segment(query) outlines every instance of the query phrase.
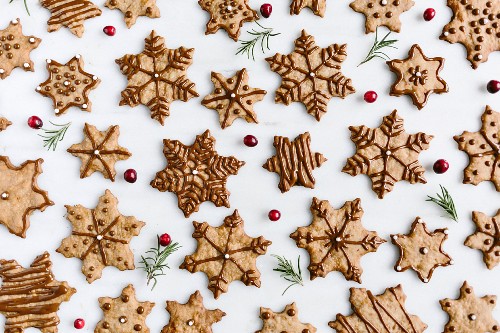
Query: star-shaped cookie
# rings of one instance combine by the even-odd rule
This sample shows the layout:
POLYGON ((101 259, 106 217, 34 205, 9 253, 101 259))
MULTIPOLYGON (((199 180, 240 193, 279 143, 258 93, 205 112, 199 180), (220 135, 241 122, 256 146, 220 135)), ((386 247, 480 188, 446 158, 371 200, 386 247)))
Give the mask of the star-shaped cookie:
POLYGON ((66 281, 61 282, 56 280, 52 272, 52 266, 49 253, 45 252, 43 254, 35 258, 29 268, 25 268, 18 264, 16 260, 6 260, 0 259, 0 276, 1 280, 0 293, 0 312, 5 316, 4 333, 23 333, 25 329, 34 328, 38 329, 43 333, 57 333, 60 320, 57 314, 61 303, 69 301, 76 290, 68 285, 66 281))
POLYGON ((395 183, 402 180, 408 181, 412 184, 421 183, 425 184, 424 169, 418 161, 419 154, 428 148, 433 136, 424 133, 406 134, 404 127, 404 121, 397 113, 396 109, 389 115, 384 117, 382 123, 378 128, 372 129, 365 126, 350 126, 351 140, 356 144, 357 152, 348 159, 342 171, 353 176, 364 174, 368 175, 372 181, 372 189, 380 199, 393 190, 395 183))
POLYGON ((480 298, 475 296, 473 289, 466 280, 460 289, 460 295, 458 299, 446 299, 440 300, 441 307, 449 316, 449 320, 444 329, 444 332, 479 333, 498 332, 500 329, 500 325, 493 317, 492 312, 496 304, 497 297, 493 295, 484 296, 480 298))
POLYGON ((417 216, 411 227, 410 233, 405 235, 401 234, 391 235, 392 243, 399 248, 400 257, 394 267, 396 271, 400 272, 405 271, 410 268, 416 271, 420 280, 425 283, 429 282, 436 267, 452 265, 453 261, 450 257, 442 248, 444 242, 448 237, 448 231, 446 228, 442 229, 437 229, 431 233, 426 227, 425 223, 417 216))
POLYGON ((123 333, 140 332, 149 333, 150 331, 146 324, 146 318, 150 313, 155 304, 147 301, 143 302, 137 301, 136 294, 134 287, 130 284, 122 290, 122 292, 120 296, 116 298, 104 297, 99 297, 99 305, 103 312, 103 319, 99 321, 95 328, 94 333, 123 333))
POLYGON ((327 105, 332 97, 344 98, 355 91, 351 84, 351 80, 341 73, 341 64, 347 56, 346 50, 347 44, 333 44, 325 48, 316 47, 314 37, 302 30, 302 34, 295 42, 294 51, 288 55, 277 54, 266 59, 271 69, 282 77, 282 83, 276 91, 275 102, 288 105, 292 102, 300 102, 304 104, 309 114, 315 117, 318 122, 327 111, 327 105))
POLYGON ((167 308, 166 308, 170 315, 169 323, 163 327, 161 333, 197 333, 201 332, 206 333, 212 333, 212 325, 222 320, 222 319, 226 314, 219 309, 212 310, 206 309, 203 303, 203 298, 200 292, 196 291, 195 293, 190 295, 188 302, 184 304, 174 301, 167 301, 167 308))
POLYGON ((145 40, 145 47, 142 53, 134 55, 128 54, 114 61, 120 66, 121 72, 127 76, 128 83, 126 89, 121 92, 120 106, 127 105, 134 107, 140 104, 147 106, 150 110, 152 118, 164 125, 164 119, 170 115, 170 106, 173 101, 180 100, 185 102, 194 97, 200 96, 195 89, 195 85, 187 77, 187 71, 193 60, 194 48, 188 49, 182 47, 175 49, 166 48, 164 39, 153 31, 145 40))
POLYGON ((15 19, 10 22, 8 27, 4 30, 0 30, 0 79, 4 79, 8 77, 14 68, 22 68, 26 71, 34 71, 34 63, 31 61, 30 56, 31 51, 37 48, 42 40, 34 36, 25 36, 22 31, 22 26, 19 19, 15 19))
POLYGON ((484 181, 491 181, 494 185, 497 191, 500 192, 500 112, 495 112, 488 105, 481 118, 482 126, 480 130, 476 132, 471 132, 465 131, 460 135, 454 136, 455 141, 458 143, 458 149, 468 154, 469 160, 469 164, 464 171, 463 183, 477 185, 484 181))
POLYGON ((117 209, 118 199, 108 189, 100 199, 95 209, 89 209, 80 205, 72 206, 66 205, 67 213, 66 217, 72 226, 72 234, 64 239, 57 251, 68 258, 78 258, 82 260, 82 271, 89 284, 101 277, 103 269, 107 266, 115 266, 121 271, 135 269, 134 256, 129 246, 132 237, 139 235, 141 228, 146 224, 131 216, 124 216, 117 209))
POLYGON ((141 16, 146 16, 150 18, 160 18, 160 11, 156 4, 156 0, 143 0, 139 1, 131 0, 106 0, 105 6, 111 9, 119 9, 124 15, 125 22, 128 28, 130 28, 135 24, 138 17, 141 16))
POLYGON ((447 5, 452 10, 453 14, 451 21, 444 27, 440 39, 452 43, 461 43, 467 49, 467 58, 471 63, 473 68, 476 69, 480 63, 487 61, 490 53, 496 51, 500 51, 500 2, 497 0, 447 0, 447 5))
POLYGON ((244 230, 244 222, 236 209, 233 214, 225 218, 223 224, 217 227, 212 227, 206 222, 201 223, 193 222, 194 228, 193 237, 198 243, 196 251, 191 255, 186 256, 184 261, 180 266, 181 269, 185 269, 192 273, 200 271, 207 275, 209 282, 208 287, 213 293, 216 300, 223 293, 228 291, 229 284, 236 280, 241 280, 246 286, 253 285, 259 288, 261 284, 260 277, 260 273, 256 266, 257 257, 265 254, 271 242, 265 239, 261 236, 257 238, 252 238, 247 235, 244 230))
POLYGON ((302 9, 306 7, 310 8, 315 15, 322 17, 324 17, 325 12, 326 8, 326 0, 292 0, 292 2, 290 6, 290 15, 298 15, 301 11, 302 9))
POLYGON ((90 1, 86 0, 40 0, 41 6, 51 11, 51 18, 47 21, 48 27, 48 32, 53 32, 58 30, 63 26, 67 27, 71 32, 78 37, 82 37, 85 29, 84 26, 84 21, 91 18, 96 17, 101 15, 101 10, 90 1))
POLYGON ((47 191, 38 188, 37 179, 42 172, 42 167, 43 159, 29 160, 23 163, 18 167, 12 164, 7 156, 0 156, 0 224, 4 225, 8 228, 9 232, 23 238, 26 238, 26 232, 30 225, 30 215, 36 210, 44 211, 46 207, 50 206, 55 204, 49 199, 47 191))
POLYGON ((80 178, 85 178, 97 171, 103 174, 105 179, 115 180, 116 171, 114 167, 115 163, 121 160, 126 160, 132 155, 126 148, 119 146, 118 139, 120 134, 118 125, 110 126, 106 131, 100 132, 95 126, 85 123, 83 131, 85 136, 83 142, 73 145, 66 150, 73 155, 80 158, 82 162, 80 170, 80 178))
POLYGON ((309 132, 306 132, 296 137, 292 142, 288 137, 274 136, 274 146, 277 154, 268 159, 262 167, 268 171, 277 173, 280 177, 280 181, 278 186, 282 193, 289 191, 292 186, 302 186, 313 189, 315 185, 315 179, 312 172, 315 168, 319 168, 327 159, 320 153, 313 153, 310 148, 311 140, 309 132))
POLYGON ((47 60, 47 70, 49 73, 49 78, 37 87, 36 91, 43 95, 52 99, 55 114, 59 116, 65 113, 67 109, 73 106, 78 107, 84 111, 90 112, 92 104, 88 96, 91 90, 95 89, 99 85, 100 81, 97 76, 84 71, 84 63, 83 58, 79 55, 77 55, 64 65, 50 59, 47 60))
POLYGON ((401 28, 401 22, 399 16, 410 9, 415 3, 411 0, 356 0, 350 3, 350 7, 356 12, 364 14, 366 19, 365 22, 365 33, 367 34, 376 31, 377 27, 384 26, 390 30, 396 32, 400 32, 401 28))
POLYGON ((210 18, 206 25, 206 35, 215 33, 222 28, 228 33, 229 37, 236 42, 240 34, 241 28, 245 22, 251 22, 257 20, 258 18, 257 12, 252 9, 248 4, 248 0, 199 0, 198 2, 202 9, 206 11, 210 14, 210 18))
POLYGON ((472 214, 472 219, 476 226, 475 233, 467 237, 464 244, 470 248, 479 250, 483 252, 483 259, 488 269, 494 269, 500 262, 500 208, 494 217, 490 217, 481 212, 475 211, 472 214))
POLYGON ((11 125, 12 125, 12 121, 11 123, 7 118, 1 117, 0 118, 0 132, 4 131, 5 130, 11 125))
POLYGON ((151 181, 151 186, 162 192, 171 192, 176 194, 178 199, 178 207, 183 211, 185 218, 198 211, 201 204, 206 201, 212 201, 216 207, 230 207, 229 200, 230 193, 226 188, 227 177, 237 174, 239 170, 245 163, 232 156, 228 157, 220 156, 215 149, 216 140, 207 129, 203 134, 197 136, 194 143, 188 146, 176 140, 165 139, 163 152, 167 160, 167 166, 156 174, 155 179, 151 181))
POLYGON ((296 333, 316 333, 316 328, 309 323, 303 324, 298 318, 298 310, 295 303, 287 304, 283 311, 278 313, 271 310, 272 309, 261 307, 260 310, 260 317, 263 323, 263 328, 254 333, 275 333, 279 332, 296 333))
POLYGON ((202 101, 202 105, 210 109, 216 110, 219 114, 219 119, 222 130, 231 125, 236 118, 242 118, 251 123, 258 123, 256 114, 253 109, 253 105, 263 99, 267 92, 258 88, 253 88, 248 85, 248 75, 246 69, 244 68, 236 73, 232 78, 226 78, 219 73, 212 72, 211 79, 214 86, 213 92, 205 97, 202 101))
POLYGON ((448 88, 447 83, 438 75, 444 65, 444 58, 439 57, 429 58, 425 56, 419 45, 414 44, 409 51, 408 58, 401 60, 398 59, 389 61, 387 63, 391 71, 397 75, 397 79, 391 87, 390 96, 396 96, 409 95, 412 99, 413 103, 420 111, 426 104, 430 94, 435 93, 439 94, 448 92, 448 88))

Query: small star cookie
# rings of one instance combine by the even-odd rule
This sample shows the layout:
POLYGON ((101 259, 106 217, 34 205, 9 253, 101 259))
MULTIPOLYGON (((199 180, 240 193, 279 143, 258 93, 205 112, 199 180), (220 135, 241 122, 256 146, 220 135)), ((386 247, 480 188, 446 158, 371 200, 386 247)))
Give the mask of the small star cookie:
POLYGON ((156 0, 143 0, 139 1, 133 0, 106 0, 105 6, 111 9, 119 9, 124 15, 125 22, 128 28, 130 28, 135 24, 138 17, 141 16, 146 16, 150 18, 160 18, 160 11, 156 4, 156 0))
POLYGON ((72 33, 78 37, 82 37, 84 32, 84 21, 101 15, 101 10, 94 4, 90 1, 86 0, 40 0, 41 6, 51 11, 51 16, 47 23, 48 25, 48 32, 53 32, 58 30, 63 26, 67 27, 72 33))
POLYGON ((290 15, 296 15, 300 14, 301 10, 306 7, 310 8, 315 15, 322 17, 324 17, 325 12, 326 8, 326 0, 292 0, 292 2, 290 6, 290 15))
POLYGON ((401 28, 401 23, 399 16, 410 9, 415 3, 411 0, 356 0, 350 3, 350 7, 356 12, 364 14, 366 18, 365 25, 365 33, 367 34, 376 31, 377 27, 381 26, 385 26, 390 30, 396 32, 400 32, 401 28))
POLYGON ((469 235, 463 244, 469 247, 483 252, 483 259, 488 269, 494 269, 500 262, 500 208, 494 217, 490 217, 483 213, 476 211, 472 212, 472 219, 476 226, 475 234, 469 235))
POLYGON ((287 304, 283 311, 278 313, 271 310, 272 309, 261 307, 260 310, 260 317, 263 323, 263 328, 254 333, 275 333, 279 332, 294 333, 314 333, 318 330, 315 327, 308 323, 305 324, 299 321, 298 316, 298 310, 295 303, 287 304))

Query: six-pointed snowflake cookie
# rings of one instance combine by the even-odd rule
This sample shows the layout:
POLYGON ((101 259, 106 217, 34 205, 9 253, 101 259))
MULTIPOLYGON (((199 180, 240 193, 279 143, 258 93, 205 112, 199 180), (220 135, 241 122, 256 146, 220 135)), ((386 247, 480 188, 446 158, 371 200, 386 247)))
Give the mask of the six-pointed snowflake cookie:
POLYGON ((464 243, 468 247, 479 250, 483 252, 483 259, 488 269, 494 269, 500 262, 500 208, 494 217, 490 217, 481 212, 473 211, 472 215, 472 219, 476 227, 474 234, 468 236, 464 243))
POLYGON ((365 33, 367 34, 376 31, 377 27, 384 26, 390 30, 396 32, 400 32, 401 28, 401 22, 399 16, 410 9, 415 3, 411 0, 355 0, 350 3, 350 7, 356 12, 364 14, 366 19, 365 24, 365 33))
POLYGON ((275 333, 279 332, 296 333, 315 333, 316 329, 314 326, 308 323, 302 323, 298 318, 298 309, 295 303, 287 304, 285 308, 282 312, 275 312, 268 308, 260 307, 260 317, 263 323, 263 328, 254 333, 275 333))

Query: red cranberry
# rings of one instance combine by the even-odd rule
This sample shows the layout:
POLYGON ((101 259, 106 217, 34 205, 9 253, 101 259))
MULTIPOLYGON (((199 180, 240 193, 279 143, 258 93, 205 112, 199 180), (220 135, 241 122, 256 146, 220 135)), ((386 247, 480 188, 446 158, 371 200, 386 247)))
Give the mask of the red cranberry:
POLYGON ((137 172, 133 169, 127 169, 124 173, 124 178, 127 182, 131 183, 135 183, 137 179, 137 172))
POLYGON ((434 163, 433 168, 434 172, 438 174, 442 174, 446 172, 449 168, 449 164, 446 160, 442 159, 439 159, 434 163))
POLYGON ((167 233, 165 233, 161 235, 159 241, 161 246, 165 246, 163 247, 170 245, 171 241, 171 238, 169 234, 167 233))
POLYGON ((364 100, 368 103, 372 103, 376 101, 378 96, 376 92, 374 91, 367 91, 364 95, 364 100))
POLYGON ((425 10, 423 14, 423 17, 425 21, 431 21, 435 16, 436 12, 433 8, 429 8, 425 10))
POLYGON ((85 323, 84 319, 80 318, 79 318, 74 321, 74 327, 77 329, 83 329, 85 325, 85 323))
POLYGON ((281 212, 275 209, 274 209, 270 211, 269 210, 268 216, 270 220, 274 222, 279 220, 281 216, 281 212))
POLYGON ((38 129, 42 128, 43 124, 43 121, 37 116, 33 116, 29 117, 27 122, 29 127, 33 129, 38 129))
POLYGON ((263 3, 265 4, 261 5, 260 10, 261 13, 264 18, 269 18, 272 12, 272 5, 268 3, 263 3))
POLYGON ((487 85, 487 89, 489 93, 493 94, 498 92, 499 90, 500 92, 500 81, 494 80, 490 80, 487 85))
POLYGON ((114 36, 116 32, 116 28, 113 26, 106 26, 103 28, 103 32, 107 35, 110 36, 114 36))
POLYGON ((243 140, 243 142, 246 146, 251 147, 255 147, 258 143, 258 141, 256 137, 252 135, 246 135, 243 140))

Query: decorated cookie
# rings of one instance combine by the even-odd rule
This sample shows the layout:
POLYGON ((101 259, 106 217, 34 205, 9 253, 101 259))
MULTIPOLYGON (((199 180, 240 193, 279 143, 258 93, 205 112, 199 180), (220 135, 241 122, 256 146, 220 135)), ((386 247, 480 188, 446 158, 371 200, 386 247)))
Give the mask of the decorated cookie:
POLYGON ((282 77, 282 82, 275 95, 275 102, 288 105, 292 102, 302 102, 310 115, 314 116, 317 121, 327 112, 327 105, 332 97, 344 98, 355 91, 351 84, 351 80, 342 74, 340 66, 347 56, 346 50, 347 44, 333 44, 325 48, 316 47, 314 37, 302 30, 302 34, 295 42, 295 49, 290 55, 277 54, 266 59, 271 69, 282 77))
POLYGON ((58 30, 63 26, 67 27, 73 34, 79 37, 82 37, 84 30, 84 21, 91 18, 96 17, 101 15, 101 10, 90 1, 86 0, 40 0, 41 6, 51 11, 51 16, 47 23, 48 25, 48 32, 53 32, 58 30))
POLYGON ((492 312, 496 304, 497 297, 492 295, 484 296, 480 298, 475 296, 473 289, 466 280, 460 289, 460 295, 458 299, 446 299, 440 300, 441 308, 449 315, 449 319, 444 329, 445 333, 451 332, 470 333, 492 333, 500 331, 500 325, 493 317, 492 312))
POLYGON ((22 26, 19 19, 15 19, 10 22, 8 27, 4 30, 0 30, 0 79, 4 79, 8 77, 14 68, 22 68, 26 71, 34 71, 34 65, 30 58, 31 51, 37 48, 42 40, 34 36, 25 36, 22 31, 22 26))
POLYGON ((5 130, 11 125, 12 125, 12 121, 11 123, 7 118, 1 117, 0 118, 0 132, 4 131, 5 130))
POLYGON ((52 266, 50 259, 49 253, 45 252, 36 258, 28 269, 21 266, 14 260, 6 260, 0 259, 0 276, 1 280, 0 291, 0 312, 6 317, 4 329, 4 333, 23 333, 25 329, 32 328, 37 328, 43 333, 57 333, 60 320, 57 313, 62 302, 67 302, 77 290, 69 286, 67 282, 60 282, 56 280, 51 270, 52 266))
POLYGON ((444 58, 437 57, 433 58, 429 58, 424 55, 422 50, 419 45, 415 44, 411 48, 406 59, 387 61, 390 70, 397 75, 397 79, 391 87, 390 96, 396 96, 409 95, 412 99, 413 103, 418 109, 422 109, 426 104, 430 94, 435 93, 439 94, 448 92, 448 88, 447 83, 438 75, 444 65, 444 58))
POLYGON ((396 109, 389 115, 384 117, 382 123, 378 128, 372 129, 365 126, 350 126, 351 139, 356 145, 357 150, 355 155, 348 159, 342 171, 353 176, 364 174, 368 175, 372 181, 372 189, 380 199, 393 190, 395 183, 402 180, 406 180, 412 184, 419 183, 425 184, 424 169, 418 160, 419 154, 428 148, 433 136, 420 132, 416 134, 406 134, 404 127, 404 121, 397 113, 396 109))
POLYGON ((315 15, 317 15, 321 17, 324 17, 325 12, 326 8, 326 0, 292 0, 292 2, 290 6, 290 15, 298 15, 301 11, 303 8, 307 7, 311 9, 315 15))
POLYGON ((155 178, 150 185, 162 192, 171 192, 176 194, 178 199, 178 207, 183 211, 185 218, 198 211, 201 204, 206 201, 212 201, 216 207, 230 207, 229 200, 230 193, 226 188, 227 177, 237 174, 239 170, 245 163, 232 156, 228 157, 220 156, 215 149, 216 139, 210 135, 211 131, 207 130, 197 137, 193 145, 187 146, 176 140, 165 139, 163 152, 167 160, 167 166, 156 174, 155 178))
POLYGON ((73 106, 78 107, 84 111, 91 112, 91 102, 88 96, 91 90, 95 89, 101 81, 94 75, 84 71, 84 65, 83 58, 79 55, 77 55, 64 65, 53 60, 47 59, 47 69, 49 73, 49 78, 37 87, 36 91, 43 95, 52 99, 55 114, 59 116, 65 113, 67 109, 73 106))
POLYGON ((94 333, 127 333, 138 332, 149 333, 150 331, 146 324, 146 318, 150 313, 155 304, 151 302, 141 302, 137 300, 134 287, 130 284, 122 290, 122 292, 120 296, 116 298, 104 297, 99 297, 99 305, 103 312, 103 318, 96 326, 94 333))
POLYGON ((244 221, 239 215, 236 209, 233 214, 225 218, 223 224, 218 227, 213 227, 205 222, 201 223, 193 222, 194 228, 193 237, 198 243, 196 251, 191 255, 186 256, 180 268, 185 269, 192 273, 200 271, 207 275, 209 282, 208 288, 212 291, 216 300, 223 293, 227 292, 230 283, 236 280, 241 280, 246 286, 253 285, 259 288, 261 284, 260 277, 260 273, 256 266, 256 260, 258 256, 266 254, 267 248, 272 243, 261 236, 257 238, 252 238, 247 235, 244 230, 244 221))
POLYGON ((411 0, 355 0, 350 3, 350 7, 356 12, 364 14, 366 19, 365 22, 365 33, 367 34, 376 31, 377 27, 384 26, 390 30, 396 32, 400 32, 401 28, 401 22, 399 16, 410 9, 415 3, 411 0))
POLYGON ((4 225, 8 228, 9 232, 23 238, 26 238, 26 232, 30 225, 30 215, 36 210, 44 211, 46 207, 50 206, 55 204, 49 199, 47 191, 38 188, 37 179, 42 172, 42 167, 43 159, 29 160, 23 163, 18 167, 12 164, 7 156, 0 156, 0 223, 4 225))
POLYGON ((312 153, 310 146, 311 140, 309 132, 306 132, 296 137, 292 142, 289 138, 275 135, 273 144, 277 154, 268 159, 262 167, 268 171, 277 173, 280 177, 280 181, 278 186, 282 193, 289 191, 291 187, 297 185, 312 189, 315 185, 315 181, 312 172, 315 168, 319 168, 327 159, 320 153, 312 153))
POLYGON ((274 333, 278 332, 297 333, 316 333, 316 328, 310 324, 306 323, 307 324, 302 323, 298 318, 298 310, 295 303, 287 304, 283 311, 278 313, 271 310, 272 309, 261 307, 260 310, 260 317, 263 323, 263 328, 254 333, 274 333))
POLYGON ((472 219, 476 226, 475 233, 467 237, 464 244, 470 248, 479 250, 483 252, 483 259, 488 269, 494 269, 500 262, 500 208, 494 217, 490 217, 483 213, 476 211, 472 212, 472 219))
POLYGON ((236 118, 242 118, 251 123, 258 123, 256 114, 253 109, 253 105, 263 99, 267 92, 258 88, 251 88, 248 84, 248 75, 246 69, 244 68, 236 73, 232 78, 226 78, 218 73, 212 72, 211 79, 214 86, 214 91, 202 100, 202 105, 210 109, 216 110, 219 114, 219 119, 222 129, 231 125, 236 118))
POLYGON ((174 301, 167 301, 167 308, 166 308, 170 315, 169 323, 163 327, 161 333, 196 333, 200 332, 207 333, 212 333, 212 325, 222 320, 222 319, 226 314, 219 309, 212 310, 206 309, 203 303, 203 298, 198 290, 194 294, 190 295, 188 302, 184 304, 174 301))
POLYGON ((156 120, 163 125, 166 117, 170 115, 170 104, 176 100, 187 101, 193 97, 199 96, 195 89, 195 85, 187 77, 187 71, 193 60, 194 49, 187 49, 183 47, 176 49, 169 49, 165 47, 165 41, 163 37, 157 35, 153 30, 145 40, 145 47, 143 52, 136 55, 128 54, 116 60, 123 74, 127 76, 128 84, 126 89, 122 91, 120 105, 127 105, 133 107, 142 104, 148 107, 151 113, 151 118, 156 120))
POLYGON ((401 332, 422 333, 426 330, 427 325, 421 321, 419 317, 408 313, 405 307, 406 296, 403 291, 401 284, 395 287, 387 288, 383 294, 375 295, 370 291, 363 288, 350 288, 350 301, 353 312, 349 317, 338 313, 335 321, 329 322, 329 326, 337 331, 337 333, 361 333, 384 332, 392 333, 401 332))
POLYGON ((500 113, 494 111, 487 105, 481 118, 482 126, 480 130, 476 132, 471 132, 465 131, 460 135, 453 137, 458 144, 458 148, 466 153, 469 157, 469 164, 464 171, 463 183, 477 185, 483 181, 491 181, 494 185, 497 191, 500 192, 500 113))
POLYGON ((128 28, 130 28, 135 24, 138 17, 141 16, 146 16, 150 18, 160 18, 160 11, 156 4, 156 0, 143 0, 139 1, 131 0, 106 0, 105 6, 111 9, 119 9, 124 15, 125 22, 128 28))
POLYGON ((119 125, 110 126, 106 131, 100 132, 95 126, 85 123, 83 131, 84 133, 84 140, 80 143, 72 145, 67 151, 73 155, 81 159, 80 178, 85 178, 91 175, 96 171, 102 173, 105 179, 110 179, 114 182, 116 173, 114 166, 117 161, 128 159, 131 155, 130 151, 118 145, 119 131, 119 125))
POLYGON ((248 4, 248 0, 199 0, 198 2, 202 9, 206 11, 210 14, 210 18, 206 25, 206 29, 205 33, 206 35, 215 33, 222 28, 228 33, 229 37, 236 42, 240 34, 241 28, 245 22, 251 22, 257 20, 258 18, 257 12, 252 9, 248 4))
POLYGON ((440 39, 452 43, 460 43, 465 46, 467 53, 467 58, 471 63, 473 68, 476 69, 480 63, 488 61, 489 53, 500 50, 500 2, 497 0, 447 0, 447 4, 451 9, 453 13, 452 19, 443 29, 440 39))

